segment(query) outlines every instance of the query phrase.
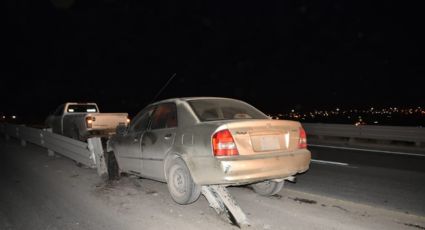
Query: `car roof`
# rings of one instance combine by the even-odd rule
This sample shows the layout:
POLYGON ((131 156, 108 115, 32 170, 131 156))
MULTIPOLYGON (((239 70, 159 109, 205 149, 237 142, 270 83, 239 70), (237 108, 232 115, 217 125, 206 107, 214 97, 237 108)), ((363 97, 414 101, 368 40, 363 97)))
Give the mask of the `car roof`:
POLYGON ((219 97, 184 97, 180 98, 172 98, 159 101, 151 104, 152 105, 163 103, 169 102, 186 101, 194 100, 207 99, 217 99, 232 100, 239 101, 241 100, 231 98, 219 97))

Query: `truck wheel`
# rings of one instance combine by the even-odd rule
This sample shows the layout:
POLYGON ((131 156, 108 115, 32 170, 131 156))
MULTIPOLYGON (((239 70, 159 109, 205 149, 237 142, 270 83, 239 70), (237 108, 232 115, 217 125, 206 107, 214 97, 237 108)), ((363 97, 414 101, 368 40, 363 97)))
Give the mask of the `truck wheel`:
POLYGON ((201 191, 201 186, 194 183, 189 171, 189 170, 184 162, 181 158, 177 158, 172 161, 170 166, 167 171, 167 176, 168 182, 167 180, 168 189, 173 200, 178 203, 183 205, 192 203, 198 199, 200 195, 201 191))
POLYGON ((104 153, 107 167, 108 175, 108 179, 111 180, 118 180, 120 176, 119 167, 115 157, 115 155, 113 151, 109 151, 111 152, 106 152, 104 153))
POLYGON ((253 184, 251 186, 256 193, 263 196, 269 196, 277 194, 283 187, 284 183, 283 179, 281 182, 272 181, 268 180, 269 181, 265 181, 253 184))

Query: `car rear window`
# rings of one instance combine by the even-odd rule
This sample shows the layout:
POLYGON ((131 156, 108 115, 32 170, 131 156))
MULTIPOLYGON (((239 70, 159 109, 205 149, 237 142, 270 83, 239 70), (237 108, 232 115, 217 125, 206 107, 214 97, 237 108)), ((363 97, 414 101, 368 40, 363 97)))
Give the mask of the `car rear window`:
POLYGON ((246 103, 239 101, 235 100, 221 99, 198 99, 188 101, 193 110, 198 117, 202 121, 228 120, 241 119, 269 119, 266 115, 252 106, 246 103))

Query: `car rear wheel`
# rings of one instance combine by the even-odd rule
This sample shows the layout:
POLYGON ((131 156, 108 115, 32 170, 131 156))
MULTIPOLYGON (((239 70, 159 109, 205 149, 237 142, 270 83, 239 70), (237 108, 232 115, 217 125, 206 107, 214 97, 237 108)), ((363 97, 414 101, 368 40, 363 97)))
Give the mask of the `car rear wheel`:
POLYGON ((170 166, 167 171, 167 181, 168 189, 173 200, 180 204, 188 204, 192 203, 198 199, 200 195, 201 191, 201 186, 194 183, 189 170, 184 162, 181 158, 176 158, 171 162, 170 166))
POLYGON ((279 182, 273 181, 267 180, 269 181, 258 182, 260 183, 252 184, 251 186, 256 193, 263 196, 269 196, 277 194, 283 187, 284 183, 284 181, 283 180, 279 182))
POLYGON ((104 153, 107 167, 108 175, 108 179, 111 180, 115 180, 119 179, 120 175, 118 163, 117 163, 114 152, 112 151, 108 152, 106 152, 104 153))

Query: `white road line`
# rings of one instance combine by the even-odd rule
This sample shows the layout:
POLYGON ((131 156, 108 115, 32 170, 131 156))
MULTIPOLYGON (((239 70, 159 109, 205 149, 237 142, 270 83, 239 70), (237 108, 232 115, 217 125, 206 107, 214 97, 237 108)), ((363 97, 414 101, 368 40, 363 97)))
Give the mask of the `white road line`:
POLYGON ((353 148, 347 147, 331 146, 325 145, 307 144, 310 146, 316 147, 331 148, 335 149, 352 150, 359 151, 374 152, 385 153, 398 155, 417 156, 421 157, 425 157, 425 155, 424 154, 420 154, 401 152, 392 151, 378 150, 369 149, 353 148))
POLYGON ((311 159, 312 162, 324 164, 330 164, 344 166, 349 166, 349 164, 347 163, 338 162, 330 161, 319 160, 315 159, 311 159))

